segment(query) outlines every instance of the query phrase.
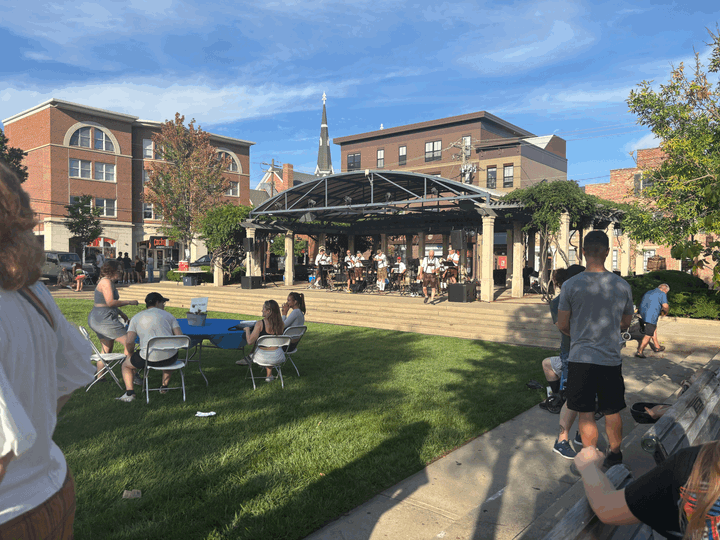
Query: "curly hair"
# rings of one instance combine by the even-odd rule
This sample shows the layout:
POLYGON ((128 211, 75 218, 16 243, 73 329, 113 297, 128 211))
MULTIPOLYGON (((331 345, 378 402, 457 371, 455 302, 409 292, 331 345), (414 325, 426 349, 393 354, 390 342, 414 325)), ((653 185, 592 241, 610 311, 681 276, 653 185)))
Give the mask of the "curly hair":
POLYGON ((268 309, 270 313, 268 320, 270 328, 266 328, 266 331, 274 335, 282 335, 284 331, 284 325, 281 314, 279 305, 276 301, 271 299, 264 302, 264 307, 268 309))
POLYGON ((0 251, 3 255, 0 259, 0 287, 6 290, 17 290, 25 286, 35 283, 41 276, 41 270, 44 259, 44 249, 33 232, 37 220, 35 214, 30 205, 29 195, 22 189, 19 179, 4 163, 0 161, 0 251))

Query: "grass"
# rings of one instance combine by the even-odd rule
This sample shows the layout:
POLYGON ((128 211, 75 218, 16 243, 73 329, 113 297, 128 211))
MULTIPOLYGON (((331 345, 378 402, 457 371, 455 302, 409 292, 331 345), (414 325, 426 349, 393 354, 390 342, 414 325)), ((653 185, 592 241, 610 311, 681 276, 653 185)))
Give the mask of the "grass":
MULTIPOLYGON (((311 323, 295 358, 302 377, 298 378, 288 363, 285 388, 262 382, 255 392, 244 368, 233 364, 240 352, 205 349, 203 368, 211 384, 207 388, 194 363, 186 369, 187 403, 182 402, 181 392, 152 393, 149 406, 143 398, 128 404, 114 400, 121 392, 112 382, 95 385, 88 393, 78 390, 62 412, 54 438, 67 457, 76 481, 78 507, 75 524, 76 539, 300 539, 460 445, 537 404, 543 395, 524 386, 529 379, 543 380, 540 364, 547 351, 533 348, 381 330, 311 323), (121 499, 124 489, 141 489, 141 499, 121 499), (217 411, 216 418, 196 418, 195 411, 217 411)), ((57 299, 69 321, 85 325, 91 301, 57 299)), ((209 317, 236 319, 248 316, 210 312, 209 317)), ((184 310, 167 309, 180 318, 184 310)), ((130 317, 139 309, 127 308, 130 317)), ((150 381, 159 383, 159 372, 150 381)))

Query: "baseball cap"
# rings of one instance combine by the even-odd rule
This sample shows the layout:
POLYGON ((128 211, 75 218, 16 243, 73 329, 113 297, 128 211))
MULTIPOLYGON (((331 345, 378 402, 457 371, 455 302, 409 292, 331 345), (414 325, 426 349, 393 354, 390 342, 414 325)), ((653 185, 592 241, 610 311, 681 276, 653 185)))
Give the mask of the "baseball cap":
POLYGON ((155 292, 151 292, 146 296, 145 301, 146 307, 148 307, 156 304, 159 302, 168 302, 170 299, 165 298, 159 293, 155 292))

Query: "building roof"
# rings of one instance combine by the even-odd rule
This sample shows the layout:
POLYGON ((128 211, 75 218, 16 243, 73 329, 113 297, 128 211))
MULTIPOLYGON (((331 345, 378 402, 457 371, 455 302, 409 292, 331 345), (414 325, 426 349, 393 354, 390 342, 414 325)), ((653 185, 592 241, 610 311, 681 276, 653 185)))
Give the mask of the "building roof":
POLYGON ((270 198, 268 193, 262 189, 254 189, 256 190, 251 189, 249 192, 249 198, 250 202, 253 207, 258 207, 263 203, 270 198))
POLYGON ((449 125, 465 123, 474 120, 484 119, 499 125, 515 133, 519 138, 534 137, 534 134, 497 117, 485 111, 471 113, 439 119, 378 130, 370 132, 336 138, 333 139, 333 143, 341 145, 346 143, 355 142, 362 140, 388 136, 411 131, 415 131, 426 130, 438 127, 444 127, 449 125))

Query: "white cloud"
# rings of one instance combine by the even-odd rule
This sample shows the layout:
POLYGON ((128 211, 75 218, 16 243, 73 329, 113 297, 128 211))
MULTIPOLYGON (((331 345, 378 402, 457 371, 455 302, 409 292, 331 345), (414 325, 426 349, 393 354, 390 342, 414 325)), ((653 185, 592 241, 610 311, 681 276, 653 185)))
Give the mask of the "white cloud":
POLYGON ((623 152, 627 154, 634 152, 640 149, 649 149, 659 147, 661 140, 656 137, 653 133, 649 133, 638 139, 635 139, 627 143, 623 148, 623 152))

